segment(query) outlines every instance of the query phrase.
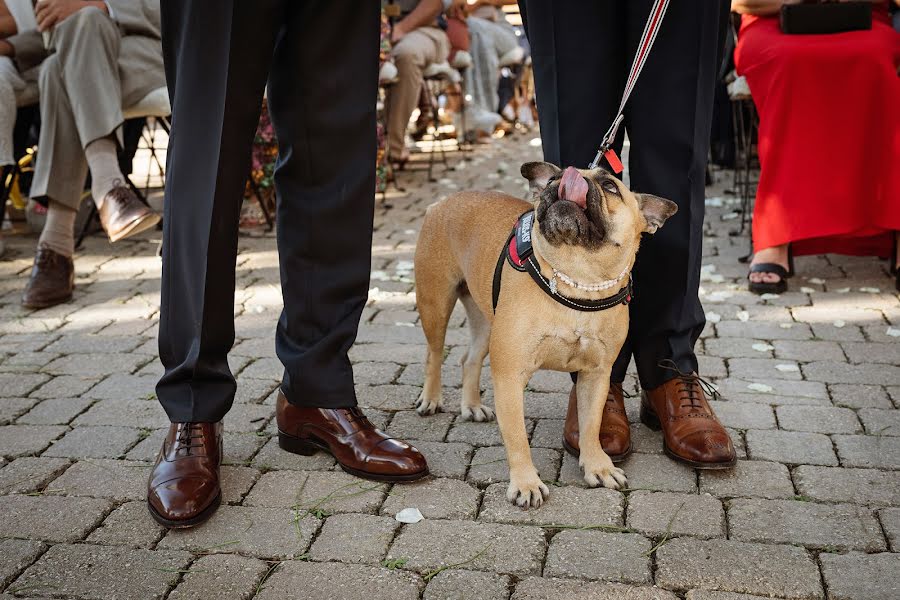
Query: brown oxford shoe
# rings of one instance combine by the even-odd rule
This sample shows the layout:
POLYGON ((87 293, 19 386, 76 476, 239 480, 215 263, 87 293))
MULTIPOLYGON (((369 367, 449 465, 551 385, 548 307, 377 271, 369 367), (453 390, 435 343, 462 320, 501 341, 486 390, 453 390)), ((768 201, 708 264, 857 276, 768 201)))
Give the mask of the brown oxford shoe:
POLYGON ((135 192, 125 185, 115 185, 104 197, 99 210, 100 221, 109 238, 110 242, 114 242, 136 234, 156 226, 160 220, 160 216, 139 200, 135 192))
POLYGON ((295 406, 289 403, 283 393, 279 392, 276 411, 280 445, 283 450, 302 455, 310 455, 321 449, 333 455, 342 468, 349 473, 364 478, 379 481, 399 482, 416 480, 428 475, 428 467, 424 456, 415 448, 403 442, 390 437, 376 428, 357 407, 334 409, 295 406))
POLYGON ((26 308, 35 309, 46 308, 69 301, 72 297, 74 286, 74 264, 72 258, 64 256, 45 246, 39 245, 37 249, 31 274, 22 299, 22 303, 26 308))
POLYGON ((664 437, 664 452, 675 460, 699 469, 725 469, 733 467, 736 462, 736 454, 730 437, 707 402, 701 379, 695 374, 678 373, 679 375, 658 387, 643 392, 640 413, 641 421, 651 429, 662 430, 664 437))
POLYGON ((184 528, 197 525, 209 519, 221 503, 220 467, 222 456, 222 422, 214 423, 172 423, 149 478, 147 500, 150 514, 161 525, 171 528, 184 528))
MULTIPOLYGON (((622 383, 611 383, 601 422, 600 437, 601 446, 614 463, 624 461, 632 452, 631 432, 624 404, 622 383)), ((576 388, 574 384, 570 393, 568 408, 564 425, 563 445, 567 452, 576 457, 580 455, 576 388)))

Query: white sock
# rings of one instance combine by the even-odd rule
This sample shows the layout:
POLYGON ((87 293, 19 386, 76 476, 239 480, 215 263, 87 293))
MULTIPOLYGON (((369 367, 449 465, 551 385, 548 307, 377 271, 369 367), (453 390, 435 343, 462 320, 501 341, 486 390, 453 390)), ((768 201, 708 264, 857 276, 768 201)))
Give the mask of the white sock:
POLYGON ((102 205, 103 199, 110 190, 117 185, 124 184, 124 177, 120 170, 117 153, 117 143, 113 137, 105 137, 93 141, 85 147, 85 153, 92 179, 92 194, 94 201, 98 208, 102 205))
POLYGON ((55 252, 70 258, 74 252, 74 228, 77 212, 66 206, 56 202, 50 201, 48 208, 45 225, 39 239, 39 244, 48 247, 55 252))

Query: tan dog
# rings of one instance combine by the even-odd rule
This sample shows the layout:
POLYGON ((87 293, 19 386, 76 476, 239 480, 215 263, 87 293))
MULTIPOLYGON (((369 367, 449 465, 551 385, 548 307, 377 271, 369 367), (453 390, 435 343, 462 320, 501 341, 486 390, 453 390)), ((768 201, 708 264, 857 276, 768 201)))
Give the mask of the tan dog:
POLYGON ((511 473, 507 498, 521 507, 539 507, 549 493, 533 465, 524 420, 524 388, 539 368, 577 373, 578 416, 581 444, 580 461, 587 484, 617 489, 627 484, 624 472, 615 466, 599 444, 599 431, 612 367, 628 332, 629 310, 622 302, 606 310, 584 312, 562 305, 525 273, 504 262, 496 313, 493 308, 493 280, 500 253, 518 217, 534 207, 535 222, 531 231, 532 255, 545 278, 558 280, 550 287, 572 300, 597 300, 612 296, 627 284, 643 232, 655 232, 677 209, 673 202, 650 195, 633 193, 606 170, 579 171, 571 167, 564 172, 550 163, 523 164, 521 171, 534 193, 534 204, 497 192, 461 192, 429 207, 419 236, 415 259, 417 304, 428 346, 424 387, 416 407, 421 416, 441 410, 441 371, 447 322, 458 298, 464 304, 472 342, 463 360, 462 418, 481 421, 493 418, 492 410, 481 403, 479 383, 484 358, 490 351, 495 407, 511 473))

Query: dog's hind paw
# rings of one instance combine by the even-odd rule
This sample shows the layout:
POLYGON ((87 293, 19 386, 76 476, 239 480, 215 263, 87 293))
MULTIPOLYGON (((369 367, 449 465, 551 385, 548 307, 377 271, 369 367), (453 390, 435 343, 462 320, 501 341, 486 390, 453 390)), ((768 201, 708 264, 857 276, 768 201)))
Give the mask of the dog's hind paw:
POLYGON ((549 496, 549 489, 536 475, 532 478, 528 478, 525 482, 519 483, 511 482, 508 488, 507 495, 508 500, 523 509, 535 508, 539 508, 549 496))
POLYGON ((597 487, 601 486, 615 490, 624 489, 627 485, 627 479, 623 470, 614 466, 595 469, 585 468, 585 473, 584 478, 587 484, 591 487, 597 487))
POLYGON ((467 421, 483 422, 494 420, 494 413, 491 408, 483 405, 473 407, 463 406, 461 409, 461 419, 467 421))
POLYGON ((430 400, 425 398, 424 395, 420 395, 415 405, 416 411, 420 416, 429 416, 441 412, 442 404, 440 398, 430 400))

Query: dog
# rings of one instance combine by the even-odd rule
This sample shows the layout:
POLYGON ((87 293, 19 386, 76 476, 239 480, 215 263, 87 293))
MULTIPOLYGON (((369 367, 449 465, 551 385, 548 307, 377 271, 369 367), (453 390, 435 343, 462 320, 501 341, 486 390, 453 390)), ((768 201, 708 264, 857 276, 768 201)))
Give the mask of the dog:
POLYGON ((417 305, 428 348, 423 389, 415 408, 424 417, 442 409, 441 370, 447 324, 458 299, 464 306, 472 341, 462 361, 461 419, 483 421, 494 419, 494 411, 481 403, 480 378, 484 358, 490 353, 496 415, 507 454, 510 478, 507 499, 522 508, 539 507, 550 494, 533 465, 524 419, 524 389, 530 378, 539 368, 578 373, 577 390, 581 450, 579 462, 588 486, 621 489, 627 482, 624 472, 615 467, 599 443, 599 431, 613 364, 628 334, 631 271, 643 233, 653 234, 678 209, 674 202, 648 194, 634 193, 605 169, 579 170, 569 166, 565 171, 547 162, 528 162, 520 168, 532 192, 532 203, 498 192, 460 192, 428 207, 414 257, 417 305), (524 272, 520 245, 531 249, 530 262, 537 275, 524 272), (509 232, 518 221, 515 235, 509 232))

